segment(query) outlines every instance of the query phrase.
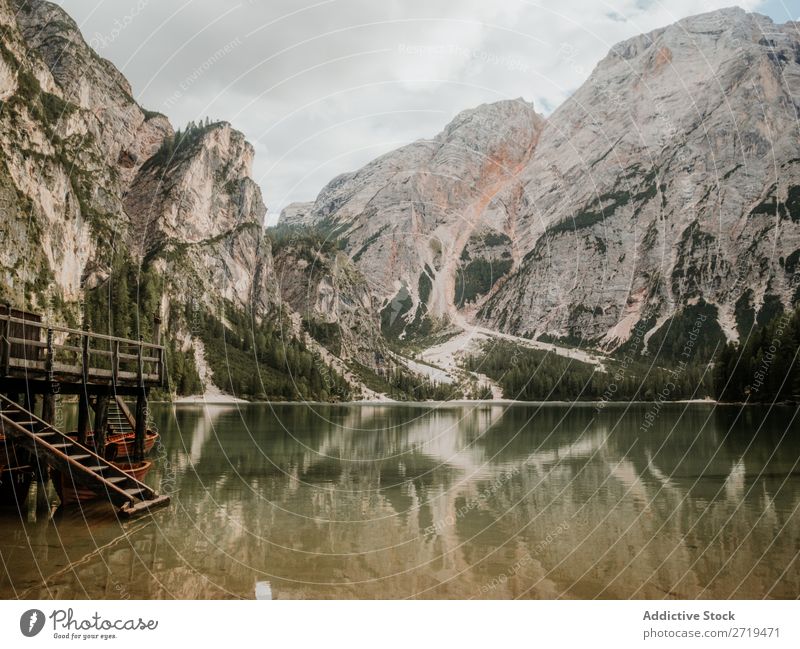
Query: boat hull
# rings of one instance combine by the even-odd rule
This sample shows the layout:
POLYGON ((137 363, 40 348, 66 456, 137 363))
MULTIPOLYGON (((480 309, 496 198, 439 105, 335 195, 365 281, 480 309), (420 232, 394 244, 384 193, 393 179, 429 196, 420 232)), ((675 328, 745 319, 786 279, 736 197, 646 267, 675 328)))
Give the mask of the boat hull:
MULTIPOLYGON (((88 488, 75 484, 66 473, 59 472, 54 481, 56 485, 59 496, 63 504, 71 504, 81 502, 86 502, 103 497, 88 488)), ((130 475, 137 480, 141 481, 145 477, 152 467, 153 463, 149 461, 139 462, 140 463, 117 462, 113 462, 113 464, 130 475)))
MULTIPOLYGON (((112 461, 128 461, 134 457, 135 453, 135 434, 131 433, 119 433, 106 436, 105 452, 105 456, 112 461)), ((147 456, 152 450, 159 437, 160 434, 147 430, 144 441, 144 455, 147 456)), ((86 444, 91 448, 95 448, 94 441, 94 433, 90 432, 87 438, 86 444)), ((68 435, 75 440, 78 437, 77 432, 72 432, 68 435)))
POLYGON ((19 507, 23 505, 27 497, 30 485, 33 479, 34 474, 30 467, 4 467, 0 472, 0 505, 9 506, 9 505, 19 507))
POLYGON ((26 459, 18 458, 15 446, 8 440, 4 434, 0 433, 0 505, 12 505, 21 506, 26 499, 29 487, 34 475, 32 467, 28 465, 26 459))

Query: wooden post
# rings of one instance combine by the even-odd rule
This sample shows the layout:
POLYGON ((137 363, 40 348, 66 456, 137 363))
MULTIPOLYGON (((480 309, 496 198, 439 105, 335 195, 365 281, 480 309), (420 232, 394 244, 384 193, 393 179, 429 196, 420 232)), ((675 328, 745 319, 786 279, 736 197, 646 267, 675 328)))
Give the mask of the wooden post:
POLYGON ((144 458, 144 440, 146 432, 146 393, 144 389, 140 388, 138 392, 135 413, 135 427, 134 462, 141 462, 144 458))
POLYGON ((112 384, 116 387, 118 381, 119 367, 120 362, 119 355, 119 341, 115 340, 113 343, 112 358, 112 384))
POLYGON ((89 353, 90 333, 88 327, 85 327, 81 339, 82 361, 81 359, 82 367, 82 380, 85 386, 88 382, 89 376, 89 368, 90 358, 89 353))
POLYGON ((105 452, 106 435, 108 427, 108 412, 109 396, 106 394, 98 394, 96 401, 95 410, 94 438, 97 452, 99 456, 104 456, 105 452))
POLYGON ((161 342, 161 329, 162 321, 157 312, 154 316, 154 343, 159 346, 159 349, 155 350, 158 358, 157 365, 158 385, 163 388, 165 375, 164 366, 164 358, 163 349, 160 348, 161 342))
POLYGON ((82 384, 79 399, 78 424, 78 443, 82 445, 86 445, 90 425, 89 418, 89 400, 88 389, 89 367, 89 340, 88 329, 84 329, 81 339, 82 359, 82 384))
POLYGON ((41 419, 49 424, 53 425, 55 418, 55 394, 49 389, 43 396, 42 413, 41 419))
POLYGON ((137 351, 137 384, 140 389, 144 387, 143 366, 143 351, 142 347, 143 341, 142 337, 140 335, 137 351))
POLYGON ((144 458, 144 440, 146 432, 146 392, 144 384, 143 372, 142 349, 142 337, 140 336, 137 355, 137 375, 138 385, 135 418, 134 462, 141 462, 144 458))
POLYGON ((47 356, 45 365, 46 373, 46 380, 52 384, 54 380, 54 357, 53 334, 53 330, 49 327, 47 330, 47 337, 46 341, 47 347, 47 356))
POLYGON ((79 398, 78 423, 78 443, 86 446, 89 429, 89 412, 88 395, 86 386, 84 383, 79 398))
POLYGON ((43 395, 42 414, 42 420, 51 425, 55 422, 56 398, 54 387, 54 362, 53 339, 53 329, 47 328, 47 339, 46 358, 45 362, 47 387, 43 395))
POLYGON ((11 333, 10 321, 11 315, 11 307, 9 303, 5 303, 6 318, 3 323, 2 344, 2 349, 1 351, 2 357, 0 361, 3 376, 8 375, 10 368, 10 363, 11 345, 10 341, 11 333))

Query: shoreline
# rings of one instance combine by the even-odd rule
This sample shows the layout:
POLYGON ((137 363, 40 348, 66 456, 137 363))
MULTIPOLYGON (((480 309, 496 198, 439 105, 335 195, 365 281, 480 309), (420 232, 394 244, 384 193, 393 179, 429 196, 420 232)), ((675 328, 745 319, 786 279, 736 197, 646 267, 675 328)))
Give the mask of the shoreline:
MULTIPOLYGON (((613 401, 591 400, 578 400, 574 401, 558 400, 531 401, 507 399, 485 399, 481 400, 457 399, 446 401, 402 401, 389 399, 381 400, 359 400, 336 402, 312 401, 292 401, 266 400, 250 401, 234 397, 205 399, 201 397, 181 397, 175 401, 161 400, 150 400, 150 403, 178 405, 207 405, 211 406, 238 405, 339 406, 359 405, 386 406, 408 405, 427 406, 468 405, 472 404, 485 406, 486 405, 511 406, 515 405, 594 406, 601 405, 605 408, 624 405, 651 405, 655 400, 625 400, 613 401)), ((777 406, 788 407, 799 405, 791 402, 762 403, 758 402, 723 402, 712 399, 685 399, 659 402, 666 404, 704 405, 727 406, 777 406)))

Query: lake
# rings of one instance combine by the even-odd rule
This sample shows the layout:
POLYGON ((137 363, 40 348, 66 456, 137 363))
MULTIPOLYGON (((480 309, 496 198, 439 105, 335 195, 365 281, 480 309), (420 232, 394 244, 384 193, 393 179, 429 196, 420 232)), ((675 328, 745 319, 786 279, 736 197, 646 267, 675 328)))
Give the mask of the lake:
POLYGON ((723 407, 711 404, 611 405, 599 411, 591 404, 375 404, 323 405, 256 404, 212 406, 153 404, 150 411, 162 437, 148 482, 173 496, 172 506, 140 519, 120 522, 103 502, 70 509, 47 507, 53 491, 30 500, 21 516, 14 508, 0 512, 0 595, 4 598, 598 598, 794 598, 800 596, 800 441, 795 408, 723 407))

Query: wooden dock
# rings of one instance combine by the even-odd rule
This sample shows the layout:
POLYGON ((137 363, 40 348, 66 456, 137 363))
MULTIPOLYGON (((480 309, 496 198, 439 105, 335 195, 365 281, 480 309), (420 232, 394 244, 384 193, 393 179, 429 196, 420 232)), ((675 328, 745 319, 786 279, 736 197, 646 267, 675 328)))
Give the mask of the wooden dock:
POLYGON ((169 503, 169 496, 162 496, 104 458, 105 435, 121 425, 121 417, 134 438, 133 460, 138 463, 144 459, 144 443, 147 426, 147 397, 151 388, 165 386, 165 349, 160 343, 160 320, 154 321, 153 342, 138 341, 45 323, 40 315, 13 309, 7 305, 0 305, 0 437, 4 438, 4 457, 0 457, 0 477, 22 470, 34 471, 39 482, 47 481, 40 468, 61 472, 75 488, 85 488, 117 505, 124 516, 136 515, 169 503), (77 438, 57 429, 54 422, 58 394, 78 395, 78 423, 77 438), (122 400, 123 395, 136 398, 135 414, 130 413, 122 400), (90 413, 94 410, 94 432, 91 431, 90 413), (40 415, 35 414, 40 402, 40 415))
MULTIPOLYGON (((165 385, 165 351, 162 345, 99 334, 89 331, 45 324, 39 315, 11 309, 7 306, 0 306, 0 391, 13 391, 15 379, 22 388, 30 388, 31 384, 59 382, 63 394, 76 394, 87 389, 94 394, 106 392, 113 387, 115 394, 132 395, 141 389, 165 385)), ((156 324, 156 341, 160 335, 156 324)))

